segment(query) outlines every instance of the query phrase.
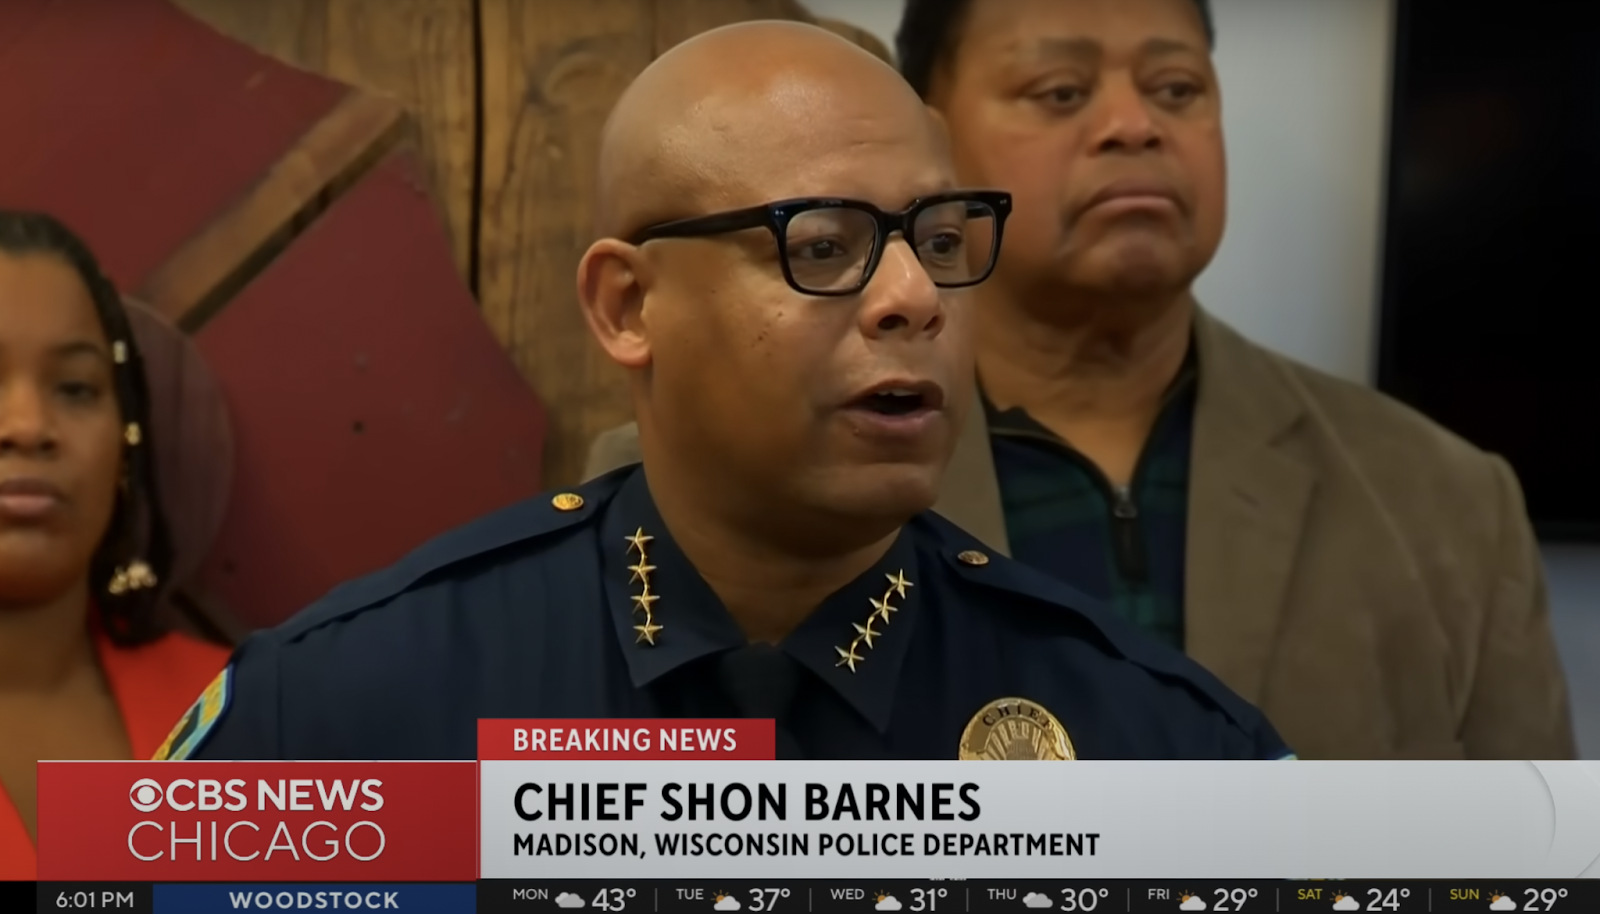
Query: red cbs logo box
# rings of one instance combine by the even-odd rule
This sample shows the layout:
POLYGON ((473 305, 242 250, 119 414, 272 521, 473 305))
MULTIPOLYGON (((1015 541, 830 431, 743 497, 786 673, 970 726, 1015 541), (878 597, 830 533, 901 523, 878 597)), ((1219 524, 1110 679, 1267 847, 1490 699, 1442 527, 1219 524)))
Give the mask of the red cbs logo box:
POLYGON ((38 878, 42 881, 244 882, 249 881, 386 882, 457 882, 477 879, 477 770, 474 762, 41 762, 38 767, 38 878))

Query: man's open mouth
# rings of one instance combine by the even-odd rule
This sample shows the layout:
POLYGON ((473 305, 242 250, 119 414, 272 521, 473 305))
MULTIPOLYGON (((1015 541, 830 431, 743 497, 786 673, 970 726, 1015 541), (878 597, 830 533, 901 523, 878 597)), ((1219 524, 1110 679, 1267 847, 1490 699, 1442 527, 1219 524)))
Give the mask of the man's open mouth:
POLYGON ((911 415, 927 410, 935 410, 943 407, 943 391, 938 385, 926 382, 889 382, 877 386, 867 391, 851 403, 851 407, 889 417, 901 417, 911 415))
POLYGON ((922 410, 927 399, 922 393, 912 390, 900 389, 880 391, 870 394, 859 402, 860 407, 886 416, 903 416, 922 410))

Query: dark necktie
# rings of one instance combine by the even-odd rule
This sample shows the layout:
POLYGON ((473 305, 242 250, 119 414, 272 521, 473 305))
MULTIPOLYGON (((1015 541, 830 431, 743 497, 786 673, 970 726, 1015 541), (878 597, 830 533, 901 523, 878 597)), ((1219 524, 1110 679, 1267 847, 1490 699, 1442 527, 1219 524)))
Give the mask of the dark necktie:
POLYGON ((717 678, 721 689, 744 718, 774 719, 776 728, 776 754, 778 759, 798 760, 806 758, 788 725, 792 706, 800 683, 801 670, 788 654, 768 643, 753 643, 723 654, 718 661, 717 678))

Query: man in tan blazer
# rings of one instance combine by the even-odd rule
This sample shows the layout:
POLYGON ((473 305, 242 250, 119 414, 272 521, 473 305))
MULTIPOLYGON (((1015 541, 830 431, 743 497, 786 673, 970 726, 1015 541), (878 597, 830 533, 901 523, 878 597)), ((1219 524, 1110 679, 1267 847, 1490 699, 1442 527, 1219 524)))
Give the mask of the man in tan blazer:
MULTIPOLYGON (((1571 758, 1575 753, 1565 684, 1553 644, 1539 553, 1510 467, 1376 391, 1330 377, 1256 345, 1198 307, 1189 290, 1220 244, 1226 199, 1219 92, 1210 57, 1210 20, 1204 0, 909 0, 898 41, 903 73, 950 125, 961 180, 1010 189, 1016 202, 995 276, 979 292, 979 404, 965 428, 936 509, 992 545, 1103 598, 1114 610, 1182 648, 1267 713, 1303 758, 1571 758)), ((634 431, 626 426, 600 437, 590 455, 590 476, 639 459, 634 431)))

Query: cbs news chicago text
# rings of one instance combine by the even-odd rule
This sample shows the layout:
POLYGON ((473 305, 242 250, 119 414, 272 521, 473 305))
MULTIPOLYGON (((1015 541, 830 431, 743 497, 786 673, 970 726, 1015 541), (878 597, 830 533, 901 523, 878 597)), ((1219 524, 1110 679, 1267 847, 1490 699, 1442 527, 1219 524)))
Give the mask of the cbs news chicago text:
POLYGON ((38 884, 0 884, 0 910, 289 911, 748 912, 752 914, 1002 912, 1288 912, 1600 911, 1600 763, 1081 762, 1074 764, 975 765, 958 762, 774 762, 772 722, 741 721, 481 721, 476 762, 42 762, 39 767, 38 884))

